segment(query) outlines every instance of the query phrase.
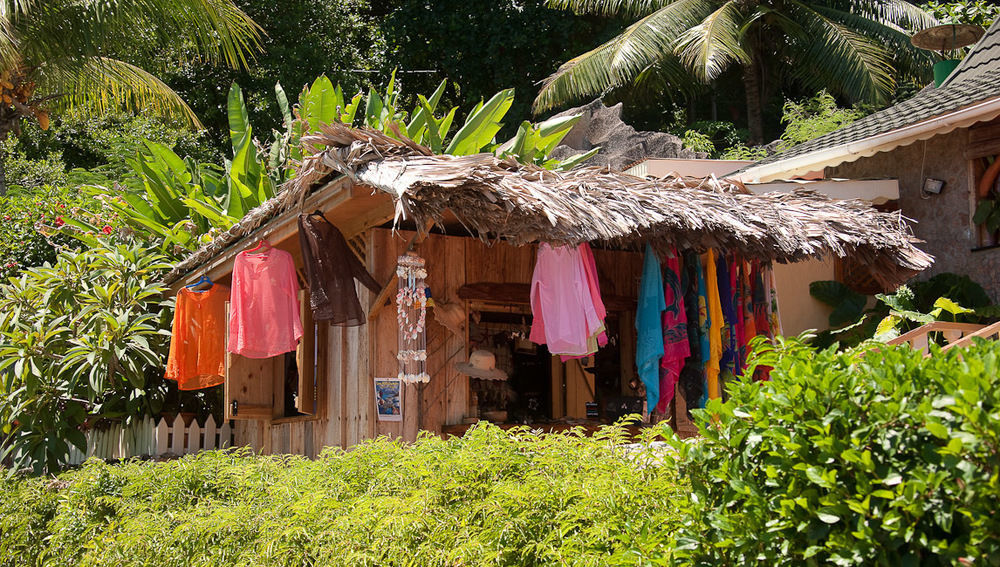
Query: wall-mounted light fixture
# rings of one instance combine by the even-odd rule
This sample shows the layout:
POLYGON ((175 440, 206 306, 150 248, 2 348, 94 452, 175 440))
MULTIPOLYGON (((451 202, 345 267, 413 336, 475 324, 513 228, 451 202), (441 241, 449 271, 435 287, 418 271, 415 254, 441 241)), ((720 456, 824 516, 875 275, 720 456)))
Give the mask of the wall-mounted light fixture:
POLYGON ((944 187, 945 181, 937 179, 931 178, 925 178, 922 189, 922 192, 926 194, 940 194, 944 187))

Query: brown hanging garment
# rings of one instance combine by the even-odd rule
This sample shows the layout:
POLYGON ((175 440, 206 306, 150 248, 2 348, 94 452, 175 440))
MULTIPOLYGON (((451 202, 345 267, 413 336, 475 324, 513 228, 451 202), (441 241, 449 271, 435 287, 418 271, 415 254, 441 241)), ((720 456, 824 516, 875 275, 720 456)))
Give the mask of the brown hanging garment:
POLYGON ((358 298, 354 281, 356 279, 377 294, 382 289, 350 248, 342 233, 319 212, 309 214, 300 214, 298 219, 300 239, 314 320, 329 321, 331 325, 348 326, 358 326, 365 324, 365 316, 358 298))

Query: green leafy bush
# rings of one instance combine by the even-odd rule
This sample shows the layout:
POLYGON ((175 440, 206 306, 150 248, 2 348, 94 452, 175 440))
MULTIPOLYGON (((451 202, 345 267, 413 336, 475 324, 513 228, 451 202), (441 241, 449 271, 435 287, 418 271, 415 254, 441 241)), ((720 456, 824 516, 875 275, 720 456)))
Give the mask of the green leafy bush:
POLYGON ((561 565, 667 565, 669 534, 677 527, 678 505, 687 489, 670 466, 658 466, 663 450, 647 443, 626 451, 621 445, 622 428, 607 428, 592 439, 576 433, 544 435, 530 433, 526 428, 508 432, 484 423, 462 437, 445 440, 428 433, 411 445, 382 438, 346 450, 328 449, 314 462, 300 457, 256 457, 242 451, 208 452, 165 463, 137 462, 111 466, 94 460, 54 481, 44 479, 14 480, 0 486, 0 565, 7 567, 36 564, 105 565, 299 566, 303 565, 494 566, 561 565))
POLYGON ((813 97, 799 101, 787 101, 783 107, 783 115, 781 120, 785 127, 778 150, 783 150, 834 131, 864 116, 869 113, 859 108, 842 108, 838 106, 834 97, 824 90, 813 97))
POLYGON ((840 281, 818 281, 810 283, 810 295, 833 309, 829 317, 830 330, 819 332, 811 344, 823 349, 836 341, 849 348, 869 339, 889 340, 929 322, 936 321, 988 324, 1000 316, 1000 306, 994 306, 984 288, 967 276, 945 272, 927 279, 900 286, 893 294, 876 294, 874 307, 868 308, 870 297, 856 292, 840 281))
POLYGON ((989 0, 959 0, 961 1, 945 2, 933 1, 921 4, 921 8, 930 13, 936 19, 943 23, 969 24, 978 25, 988 29, 1000 14, 1000 6, 989 0))
POLYGON ((768 156, 768 152, 766 148, 762 146, 750 146, 740 143, 723 150, 719 159, 734 160, 749 160, 754 161, 762 159, 768 156))
POLYGON ((997 565, 1000 561, 1000 519, 995 510, 1000 495, 1000 342, 982 343, 963 351, 935 352, 929 357, 907 347, 845 352, 816 351, 791 340, 773 351, 763 351, 758 361, 774 366, 770 382, 731 385, 728 403, 713 401, 698 415, 704 442, 681 446, 681 475, 691 481, 691 505, 675 552, 695 565, 997 565))
POLYGON ((17 467, 29 466, 37 472, 57 469, 67 460, 70 443, 84 451, 87 447, 81 427, 102 417, 139 417, 156 413, 164 388, 153 388, 147 383, 151 369, 161 367, 167 344, 170 310, 161 297, 165 290, 158 281, 169 265, 143 245, 116 245, 80 252, 61 252, 54 264, 29 269, 0 288, 0 461, 10 456, 17 467))
POLYGON ((682 136, 683 143, 683 147, 692 151, 705 153, 710 156, 714 154, 716 149, 711 137, 706 134, 694 129, 689 129, 684 132, 682 136))
POLYGON ((210 146, 206 133, 167 123, 159 118, 122 112, 109 112, 96 117, 71 114, 58 116, 48 130, 43 130, 33 121, 27 122, 14 147, 24 159, 41 162, 57 155, 65 170, 81 169, 96 171, 112 179, 120 180, 131 172, 128 161, 147 139, 169 147, 182 155, 188 155, 199 161, 216 161, 221 159, 219 152, 210 146))

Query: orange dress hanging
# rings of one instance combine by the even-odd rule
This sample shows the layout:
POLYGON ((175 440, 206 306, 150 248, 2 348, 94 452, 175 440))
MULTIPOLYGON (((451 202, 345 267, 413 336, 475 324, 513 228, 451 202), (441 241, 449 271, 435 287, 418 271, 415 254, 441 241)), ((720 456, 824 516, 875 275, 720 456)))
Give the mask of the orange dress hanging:
POLYGON ((180 390, 196 390, 218 385, 224 383, 226 316, 225 307, 230 298, 230 288, 215 283, 210 289, 201 292, 183 288, 177 293, 172 336, 165 378, 176 381, 180 390))

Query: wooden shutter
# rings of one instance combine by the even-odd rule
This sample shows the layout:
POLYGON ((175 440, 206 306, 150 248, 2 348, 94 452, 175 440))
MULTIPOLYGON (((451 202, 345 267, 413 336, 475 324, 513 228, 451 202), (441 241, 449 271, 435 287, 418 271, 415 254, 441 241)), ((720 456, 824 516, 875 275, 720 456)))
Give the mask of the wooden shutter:
POLYGON ((303 328, 303 334, 296 351, 296 358, 298 373, 298 387, 296 401, 296 408, 300 413, 314 415, 316 411, 316 343, 317 329, 313 319, 309 295, 306 290, 301 290, 299 294, 301 320, 303 328))
MULTIPOLYGON (((266 420, 275 417, 274 390, 275 381, 284 374, 282 364, 285 357, 277 357, 261 359, 252 359, 226 352, 226 360, 224 397, 225 419, 266 420)), ((226 309, 228 321, 229 306, 227 302, 226 309)), ((226 339, 228 345, 228 326, 226 339)))

